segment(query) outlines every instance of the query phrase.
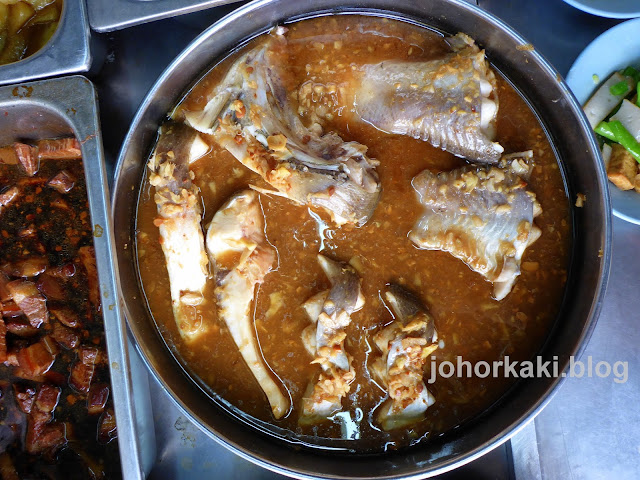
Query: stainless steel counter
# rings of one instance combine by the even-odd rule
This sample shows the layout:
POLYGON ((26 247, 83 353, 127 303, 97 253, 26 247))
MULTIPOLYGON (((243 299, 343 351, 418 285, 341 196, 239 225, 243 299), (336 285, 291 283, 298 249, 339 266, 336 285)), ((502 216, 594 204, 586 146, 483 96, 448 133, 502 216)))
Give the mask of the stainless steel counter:
MULTIPOLYGON (((640 330, 634 323, 640 319, 640 294, 633 290, 640 286, 640 227, 615 219, 614 224, 614 251, 611 278, 601 317, 584 356, 592 356, 594 361, 629 361, 627 383, 615 384, 612 378, 569 378, 548 406, 531 425, 506 444, 472 463, 442 477, 448 479, 462 478, 523 479, 537 478, 562 479, 640 478, 640 410, 637 406, 640 395, 639 359, 640 330)), ((139 26, 99 37, 107 47, 104 65, 91 76, 99 88, 104 143, 108 165, 112 168, 123 138, 138 105, 159 74, 180 51, 207 26, 235 7, 225 6, 176 18, 139 26)), ((181 414, 155 381, 151 379, 150 384, 156 432, 158 458, 149 478, 156 480, 169 479, 242 478, 270 479, 283 477, 257 467, 231 453, 203 433, 181 414)), ((619 21, 595 17, 574 9, 560 0, 479 0, 479 5, 509 23, 534 45, 562 74, 566 74, 576 57, 589 42, 619 21)))

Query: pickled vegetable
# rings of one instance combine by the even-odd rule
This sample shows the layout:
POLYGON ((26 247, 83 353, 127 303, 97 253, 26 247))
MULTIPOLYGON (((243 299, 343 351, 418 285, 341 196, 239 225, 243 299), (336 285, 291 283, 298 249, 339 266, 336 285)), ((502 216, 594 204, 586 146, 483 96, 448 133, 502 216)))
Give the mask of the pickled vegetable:
POLYGON ((16 62, 35 53, 48 43, 56 30, 60 19, 62 8, 62 0, 0 0, 0 65, 16 62))

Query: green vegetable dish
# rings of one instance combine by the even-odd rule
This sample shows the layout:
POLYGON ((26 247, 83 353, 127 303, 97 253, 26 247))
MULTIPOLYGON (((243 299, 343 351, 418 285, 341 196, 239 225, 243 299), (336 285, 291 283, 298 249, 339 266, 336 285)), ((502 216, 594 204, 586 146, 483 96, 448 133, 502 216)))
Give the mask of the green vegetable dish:
POLYGON ((601 141, 602 153, 609 180, 621 190, 634 190, 640 194, 640 100, 638 96, 640 89, 640 71, 632 66, 627 66, 624 70, 615 72, 604 82, 600 85, 584 107, 589 122, 601 141))

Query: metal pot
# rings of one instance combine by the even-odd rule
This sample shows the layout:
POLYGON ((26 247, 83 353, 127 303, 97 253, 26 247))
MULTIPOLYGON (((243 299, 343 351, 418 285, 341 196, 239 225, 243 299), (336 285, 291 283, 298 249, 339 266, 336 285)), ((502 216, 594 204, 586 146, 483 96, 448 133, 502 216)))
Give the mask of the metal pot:
POLYGON ((581 192, 587 199, 584 208, 572 208, 573 246, 564 301, 554 326, 540 354, 545 362, 557 356, 561 372, 568 366, 570 355, 578 355, 589 338, 599 312, 609 271, 611 239, 610 205, 606 181, 598 146, 580 107, 559 74, 524 40, 504 23, 478 8, 460 0, 317 0, 313 2, 262 0, 243 6, 205 31, 173 61, 149 92, 132 123, 118 161, 113 195, 118 263, 122 289, 122 300, 132 334, 149 369, 182 410, 207 433, 242 457, 279 473, 304 478, 406 478, 439 474, 470 461, 504 442, 536 415, 550 399, 563 378, 541 378, 522 380, 489 409, 472 421, 436 440, 397 452, 374 456, 335 454, 307 448, 293 448, 235 418, 212 400, 185 372, 169 351, 149 314, 139 285, 135 259, 133 222, 139 187, 158 127, 171 109, 210 66, 247 40, 282 22, 323 14, 359 13, 403 19, 453 34, 461 31, 469 34, 485 49, 491 62, 525 97, 541 120, 557 152, 571 204, 581 192))

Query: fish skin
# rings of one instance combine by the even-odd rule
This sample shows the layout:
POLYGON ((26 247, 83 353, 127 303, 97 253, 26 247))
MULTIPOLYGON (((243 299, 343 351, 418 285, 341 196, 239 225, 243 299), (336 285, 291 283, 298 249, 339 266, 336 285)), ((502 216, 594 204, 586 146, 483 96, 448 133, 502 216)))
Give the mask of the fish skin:
POLYGON ((155 187, 154 199, 157 206, 158 216, 154 222, 159 228, 160 241, 165 258, 169 279, 173 313, 179 332, 183 339, 192 341, 205 331, 201 319, 197 313, 196 306, 204 304, 203 292, 208 276, 208 260, 205 250, 201 221, 202 214, 198 188, 193 182, 193 175, 189 168, 192 158, 191 147, 196 138, 197 132, 184 125, 170 122, 161 127, 156 147, 148 163, 150 184, 155 187))
POLYGON ((434 319, 418 299, 400 286, 392 284, 385 293, 385 298, 395 316, 395 320, 374 335, 374 342, 380 352, 380 356, 372 364, 372 372, 387 390, 388 397, 381 406, 376 416, 377 423, 386 431, 407 427, 422 420, 428 407, 435 403, 435 399, 425 386, 423 378, 424 366, 428 357, 437 347, 437 335, 434 319))
POLYGON ((206 244, 210 259, 215 267, 215 275, 217 286, 215 291, 219 309, 217 314, 225 323, 244 360, 268 398, 274 417, 278 419, 286 415, 291 407, 290 399, 283 394, 280 385, 272 378, 275 376, 261 354, 252 319, 251 311, 256 287, 261 284, 276 262, 277 253, 266 239, 264 231, 264 218, 257 194, 254 190, 244 190, 235 194, 217 211, 208 227, 206 244), (221 259, 231 253, 240 254, 236 264, 229 268, 221 269, 221 259))
POLYGON ((494 284, 494 299, 501 300, 508 295, 520 273, 520 263, 526 248, 538 239, 542 232, 533 221, 542 211, 534 193, 528 189, 527 180, 533 166, 532 151, 504 156, 499 166, 466 166, 452 171, 435 174, 426 169, 411 181, 425 210, 409 234, 410 240, 421 249, 446 251, 465 262, 472 269, 494 284))
POLYGON ((240 162, 263 177, 277 191, 271 191, 295 202, 325 210, 337 225, 348 223, 363 225, 371 217, 379 199, 381 187, 375 168, 378 162, 367 157, 365 146, 356 142, 346 142, 334 132, 324 132, 317 122, 306 128, 290 103, 288 93, 281 81, 274 56, 286 51, 286 38, 276 34, 269 42, 252 50, 238 59, 223 80, 210 95, 207 105, 200 111, 183 111, 185 121, 199 131, 210 134, 240 162))
POLYGON ((356 110, 362 120, 387 133, 405 135, 428 142, 437 147, 474 162, 496 164, 504 150, 500 144, 494 141, 498 103, 496 79, 485 58, 484 51, 480 50, 470 37, 462 34, 447 39, 454 51, 440 59, 420 62, 384 61, 377 64, 364 65, 354 90, 356 110))

